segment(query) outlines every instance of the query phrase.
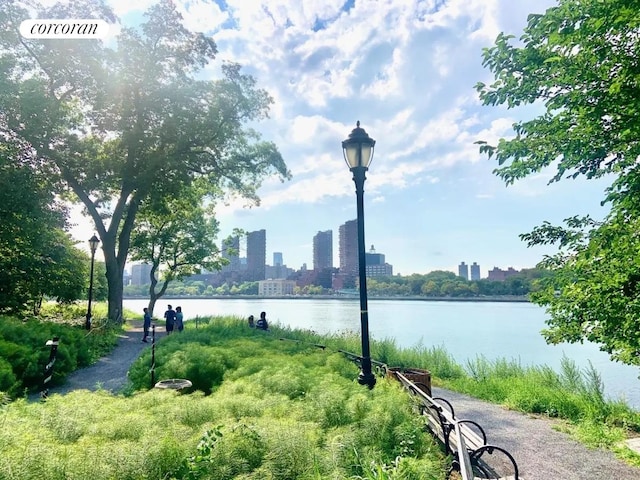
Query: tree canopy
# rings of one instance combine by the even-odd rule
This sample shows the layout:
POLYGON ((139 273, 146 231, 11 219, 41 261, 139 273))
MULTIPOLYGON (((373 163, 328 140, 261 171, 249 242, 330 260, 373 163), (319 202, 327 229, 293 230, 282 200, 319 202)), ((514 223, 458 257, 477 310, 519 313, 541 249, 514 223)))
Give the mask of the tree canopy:
POLYGON ((640 15, 636 4, 627 0, 612 0, 604 2, 599 0, 560 0, 557 6, 549 9, 543 14, 531 14, 519 42, 511 35, 500 33, 493 47, 484 49, 483 63, 495 76, 495 81, 489 85, 478 83, 476 87, 485 106, 506 104, 510 108, 534 103, 545 111, 533 119, 516 122, 513 126, 515 136, 509 139, 501 139, 497 146, 483 143, 481 150, 496 157, 501 166, 495 172, 509 184, 554 163, 558 171, 552 181, 585 174, 590 179, 610 172, 621 173, 634 168, 640 151, 640 122, 638 118, 638 56, 640 45, 640 15))
POLYGON ((17 313, 29 309, 36 315, 44 297, 52 297, 62 301, 74 301, 83 294, 85 286, 87 258, 85 254, 75 247, 74 243, 64 230, 66 223, 66 211, 60 203, 55 201, 48 179, 34 171, 34 159, 30 157, 28 151, 11 142, 0 143, 0 225, 0 311, 17 313))
POLYGON ((11 2, 0 14, 0 109, 3 113, 0 133, 21 139, 34 150, 44 170, 54 179, 60 193, 83 204, 101 240, 109 289, 109 318, 119 320, 122 310, 122 276, 138 212, 152 196, 174 194, 200 178, 221 191, 241 195, 257 203, 256 192, 265 176, 274 174, 285 180, 290 174, 273 142, 262 141, 259 134, 248 126, 267 117, 272 100, 266 91, 258 88, 255 78, 243 73, 236 63, 223 63, 218 77, 211 80, 202 79, 202 69, 216 57, 217 48, 213 38, 186 30, 172 2, 163 0, 149 8, 139 28, 123 27, 113 47, 98 40, 32 40, 21 37, 17 29, 23 19, 33 17, 32 8, 43 18, 98 18, 114 23, 117 19, 103 0, 74 0, 46 8, 36 2, 11 2))
POLYGON ((131 259, 145 262, 151 265, 149 289, 149 311, 153 313, 156 301, 164 295, 170 283, 200 272, 203 268, 209 270, 219 269, 223 262, 215 240, 219 231, 218 224, 211 211, 201 204, 202 195, 197 188, 188 188, 169 196, 160 197, 146 203, 139 212, 137 226, 132 233, 131 248, 131 259))
POLYGON ((597 343, 615 359, 631 364, 640 364, 640 291, 637 287, 640 276, 640 241, 638 237, 640 222, 640 103, 640 12, 636 3, 625 0, 562 0, 543 14, 531 14, 519 42, 511 35, 499 34, 494 46, 484 50, 483 63, 496 76, 492 84, 478 83, 476 87, 485 105, 506 105, 511 108, 533 103, 543 112, 534 118, 513 124, 514 136, 491 145, 481 140, 481 151, 498 160, 499 165, 495 172, 508 184, 551 165, 558 169, 551 182, 583 175, 591 179, 610 174, 615 180, 602 199, 612 207, 604 221, 577 216, 566 219, 563 226, 545 224, 521 236, 530 245, 557 244, 558 254, 546 256, 540 265, 555 274, 540 281, 543 288, 531 296, 533 300, 547 307, 550 314, 549 327, 544 333, 547 340, 553 343, 591 341, 597 343))

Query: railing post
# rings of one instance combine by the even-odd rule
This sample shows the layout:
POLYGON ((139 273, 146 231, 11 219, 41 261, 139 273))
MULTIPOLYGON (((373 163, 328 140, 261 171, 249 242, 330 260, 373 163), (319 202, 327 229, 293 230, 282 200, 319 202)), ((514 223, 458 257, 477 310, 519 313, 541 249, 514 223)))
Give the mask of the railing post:
POLYGON ((51 348, 49 357, 48 362, 45 366, 44 371, 44 375, 42 387, 40 394, 41 399, 46 399, 48 396, 48 385, 52 379, 53 373, 53 368, 56 360, 57 350, 59 343, 59 337, 53 337, 53 339, 47 341, 46 346, 51 348))
POLYGON ((155 381, 155 324, 152 324, 152 348, 150 373, 151 373, 151 384, 150 388, 154 388, 156 382, 155 381))

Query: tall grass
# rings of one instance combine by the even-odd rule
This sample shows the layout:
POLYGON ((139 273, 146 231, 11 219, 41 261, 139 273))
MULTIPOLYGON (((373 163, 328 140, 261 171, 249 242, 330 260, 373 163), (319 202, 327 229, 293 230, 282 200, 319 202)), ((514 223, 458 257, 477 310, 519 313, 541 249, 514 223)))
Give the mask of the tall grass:
MULTIPOLYGON (((632 463, 640 465, 640 456, 618 445, 627 435, 634 435, 640 432, 640 412, 634 410, 621 400, 606 399, 602 378, 592 364, 582 370, 571 359, 563 357, 559 373, 547 366, 524 366, 517 360, 502 359, 490 360, 480 356, 466 362, 464 366, 459 365, 443 347, 426 347, 421 345, 407 349, 400 349, 392 338, 380 341, 373 340, 371 346, 371 357, 392 366, 422 368, 429 370, 435 384, 527 413, 541 414, 568 421, 566 428, 575 438, 588 445, 613 449, 621 457, 632 463)), ((310 332, 293 331, 285 328, 278 333, 309 344, 320 343, 335 351, 341 349, 356 353, 360 352, 359 335, 345 332, 323 336, 310 332)))
MULTIPOLYGON (((145 479, 361 479, 444 479, 447 463, 412 411, 410 401, 395 383, 382 378, 371 392, 354 382, 359 369, 339 351, 360 353, 359 335, 349 332, 324 335, 272 325, 270 333, 248 328, 242 318, 200 318, 198 328, 188 321, 185 332, 165 337, 156 345, 156 379, 189 378, 195 387, 182 395, 150 388, 150 350, 146 350, 129 371, 132 386, 126 396, 80 391, 64 396, 54 395, 43 404, 30 404, 23 400, 5 404, 0 412, 0 478, 7 479, 145 479)), ((372 357, 394 367, 427 368, 438 384, 526 412, 543 414, 568 420, 570 432, 587 444, 612 448, 632 462, 638 457, 615 446, 627 431, 640 431, 640 416, 623 403, 605 399, 601 379, 592 366, 584 371, 566 358, 559 373, 547 367, 524 367, 516 360, 489 360, 479 357, 460 367, 442 347, 400 349, 393 340, 372 341, 372 357)))
POLYGON ((385 471, 394 479, 444 479, 448 463, 412 411, 410 400, 397 384, 382 378, 374 390, 367 390, 354 381, 358 368, 339 353, 300 342, 278 340, 285 331, 262 332, 248 328, 243 320, 213 319, 208 326, 187 324, 185 332, 164 338, 156 344, 157 378, 182 377, 191 379, 199 388, 188 394, 149 388, 147 353, 134 364, 129 374, 137 390, 120 397, 104 392, 77 391, 64 396, 54 394, 45 403, 28 403, 22 399, 4 406, 0 416, 0 479, 193 479, 363 479, 375 471, 385 471))

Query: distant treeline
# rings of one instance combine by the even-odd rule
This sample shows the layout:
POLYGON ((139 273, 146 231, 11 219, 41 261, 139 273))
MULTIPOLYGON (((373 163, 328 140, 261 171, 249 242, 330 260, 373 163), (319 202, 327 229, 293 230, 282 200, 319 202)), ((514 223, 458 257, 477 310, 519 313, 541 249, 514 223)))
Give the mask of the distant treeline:
MULTIPOLYGON (((547 271, 536 269, 525 269, 503 281, 494 281, 486 279, 469 281, 448 271, 434 271, 427 274, 414 274, 407 276, 376 277, 367 279, 367 290, 370 296, 413 296, 436 297, 523 296, 535 291, 537 280, 549 275, 547 271)), ((166 292, 166 296, 203 296, 226 295, 258 295, 258 282, 245 282, 237 284, 224 284, 215 288, 202 280, 194 281, 187 280, 172 282, 166 292)), ((294 293, 300 295, 311 295, 332 294, 331 290, 313 285, 295 288, 294 293)), ((148 285, 129 285, 124 288, 125 296, 148 296, 148 285)))
POLYGON ((414 274, 407 276, 398 276, 367 279, 368 292, 374 295, 410 295, 432 297, 463 297, 486 296, 502 296, 506 295, 519 296, 524 296, 535 290, 537 280, 549 275, 547 271, 536 269, 525 269, 503 281, 497 281, 485 279, 470 281, 448 271, 434 271, 427 274, 414 274))

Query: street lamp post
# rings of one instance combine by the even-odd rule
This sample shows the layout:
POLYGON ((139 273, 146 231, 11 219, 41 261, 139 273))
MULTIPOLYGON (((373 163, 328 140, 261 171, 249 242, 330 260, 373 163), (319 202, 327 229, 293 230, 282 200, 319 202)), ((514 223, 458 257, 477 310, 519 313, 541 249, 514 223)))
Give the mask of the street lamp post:
POLYGON ((92 298, 93 282, 94 264, 95 254, 98 245, 100 241, 95 234, 89 239, 89 245, 91 252, 90 278, 90 282, 88 296, 88 307, 86 317, 85 328, 90 331, 91 328, 91 319, 92 315, 91 310, 92 298))
POLYGON ((365 242, 364 235, 364 209, 363 202, 365 174, 372 160, 375 143, 361 127, 359 120, 356 127, 342 144, 345 161, 353 175, 353 179, 356 187, 357 207, 358 250, 359 260, 359 284, 362 353, 361 362, 361 371, 358 377, 358 382, 362 385, 366 385, 371 390, 376 383, 376 379, 372 372, 372 367, 370 355, 367 298, 365 242))

